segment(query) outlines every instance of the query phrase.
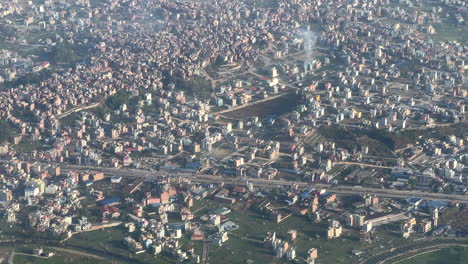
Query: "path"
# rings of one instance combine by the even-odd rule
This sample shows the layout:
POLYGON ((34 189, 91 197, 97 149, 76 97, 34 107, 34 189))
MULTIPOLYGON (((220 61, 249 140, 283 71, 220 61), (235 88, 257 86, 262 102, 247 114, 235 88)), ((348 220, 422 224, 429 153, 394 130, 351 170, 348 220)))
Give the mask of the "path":
MULTIPOLYGON (((14 252, 15 253, 10 256, 19 255, 34 257, 45 259, 48 259, 48 257, 35 255, 26 253, 14 252)), ((13 263, 12 261, 11 263, 13 263)))
POLYGON ((8 264, 13 264, 14 257, 15 253, 15 249, 13 247, 11 254, 9 256, 8 260, 8 264))
POLYGON ((203 244, 202 259, 202 263, 207 263, 208 253, 208 246, 205 239, 203 239, 203 244))
POLYGON ((86 106, 82 106, 75 108, 69 110, 57 116, 58 119, 60 119, 69 115, 72 113, 81 111, 87 109, 94 108, 98 106, 102 103, 102 101, 86 106))
POLYGON ((394 262, 393 264, 399 263, 406 260, 413 258, 417 256, 429 253, 438 251, 442 250, 441 247, 440 249, 436 249, 423 252, 413 255, 401 260, 394 262))
POLYGON ((73 237, 73 235, 75 235, 79 233, 88 232, 99 230, 103 229, 117 226, 122 224, 124 222, 120 221, 115 221, 117 222, 112 222, 100 225, 96 225, 91 227, 91 228, 87 230, 83 230, 79 232, 76 232, 72 233, 72 235, 60 241, 61 243, 64 242, 73 237))
POLYGON ((69 249, 58 247, 47 247, 53 249, 57 251, 61 251, 69 253, 80 256, 93 258, 101 260, 106 260, 102 257, 94 254, 87 253, 80 251, 69 249))

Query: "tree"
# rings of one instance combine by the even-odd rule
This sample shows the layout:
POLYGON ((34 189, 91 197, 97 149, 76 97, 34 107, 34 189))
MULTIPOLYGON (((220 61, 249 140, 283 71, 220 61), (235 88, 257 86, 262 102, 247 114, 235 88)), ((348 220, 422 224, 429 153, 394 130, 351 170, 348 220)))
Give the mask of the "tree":
POLYGON ((49 57, 52 62, 57 63, 71 63, 77 60, 79 58, 78 57, 75 53, 72 47, 63 44, 59 44, 53 48, 49 54, 49 57))
POLYGON ((6 141, 12 136, 13 132, 13 128, 4 120, 0 120, 0 143, 2 143, 6 141))
POLYGON ((128 103, 129 99, 129 93, 124 91, 122 91, 114 95, 108 97, 106 101, 106 105, 113 110, 117 110, 121 105, 126 104, 128 103))
POLYGON ((13 27, 8 25, 2 24, 0 24, 0 35, 6 37, 14 37, 16 34, 16 29, 13 27))

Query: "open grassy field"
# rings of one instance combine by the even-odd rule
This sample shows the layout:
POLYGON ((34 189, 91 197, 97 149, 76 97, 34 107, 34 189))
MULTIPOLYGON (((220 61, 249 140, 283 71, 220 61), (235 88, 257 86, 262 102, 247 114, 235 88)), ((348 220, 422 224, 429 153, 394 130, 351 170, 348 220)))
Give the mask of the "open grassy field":
POLYGON ((458 25, 453 17, 447 19, 441 23, 434 25, 434 27, 436 31, 436 34, 432 37, 436 40, 441 41, 450 41, 454 40, 466 45, 468 42, 468 26, 464 25, 458 25))
MULTIPOLYGON (((369 256, 394 248, 409 246, 422 239, 422 235, 415 234, 409 239, 402 238, 398 231, 401 224, 395 223, 379 226, 375 234, 378 238, 378 242, 370 244, 359 242, 357 230, 345 229, 341 238, 329 240, 325 239, 325 231, 327 227, 326 219, 319 223, 311 222, 307 216, 291 215, 278 224, 251 208, 247 208, 242 200, 230 206, 218 202, 209 198, 196 202, 192 209, 197 218, 210 213, 217 208, 228 207, 232 210, 225 216, 238 225, 238 229, 230 232, 228 241, 221 247, 208 243, 208 263, 289 263, 285 258, 276 260, 273 250, 264 246, 263 240, 268 232, 275 232, 279 238, 286 239, 288 230, 294 229, 298 231, 298 238, 291 244, 296 247, 297 258, 304 258, 309 248, 317 248, 319 256, 316 263, 320 264, 331 263, 358 263, 360 258, 353 255, 351 251, 357 249, 367 252, 369 256)), ((148 253, 144 253, 137 255, 129 251, 123 242, 126 232, 123 226, 103 230, 80 233, 63 243, 50 245, 52 251, 58 252, 56 256, 49 260, 28 256, 19 255, 15 257, 15 263, 139 263, 176 263, 176 260, 169 256, 162 255, 154 256, 148 253), (90 258, 94 256, 103 258, 102 260, 90 258), (75 253, 88 253, 81 255, 75 253)), ((203 242, 197 241, 190 241, 187 233, 180 241, 182 248, 189 246, 194 247, 197 254, 202 255, 203 242)), ((25 245, 16 244, 17 252, 29 252, 38 243, 25 245)), ((274 202, 272 207, 287 214, 286 206, 281 203, 274 202)), ((453 257, 454 261, 466 258, 466 251, 453 257)), ((464 262, 445 262, 449 263, 462 263, 464 262)), ((170 218, 174 221, 179 220, 170 218)))
POLYGON ((123 239, 126 235, 126 231, 120 226, 118 227, 110 228, 103 230, 81 233, 66 241, 64 245, 68 248, 72 248, 79 251, 87 252, 101 256, 102 256, 106 259, 113 261, 118 261, 124 263, 159 263, 163 264, 168 263, 174 263, 173 259, 169 257, 160 255, 156 257, 147 253, 138 254, 138 255, 132 253, 124 244, 123 239))
POLYGON ((450 247, 439 250, 435 251, 409 258, 397 263, 402 264, 457 264, 468 263, 468 247, 450 247))
MULTIPOLYGON (((318 248, 319 256, 316 263, 352 263, 353 259, 351 252, 354 248, 367 246, 359 242, 357 231, 346 230, 341 238, 330 240, 325 239, 326 222, 318 223, 311 222, 306 216, 300 216, 292 215, 278 224, 275 223, 251 209, 246 209, 240 204, 231 207, 231 212, 225 216, 238 225, 239 229, 230 233, 229 240, 221 247, 210 245, 208 257, 209 263, 246 263, 250 260, 254 263, 289 263, 286 258, 280 259, 275 258, 273 250, 264 247, 263 240, 268 232, 276 232, 279 237, 285 239, 288 231, 294 229, 298 231, 298 238, 293 244, 296 248, 297 257, 305 257, 307 251, 311 248, 318 248)), ((195 214, 199 216, 207 213, 212 209, 226 206, 215 201, 202 201, 203 205, 196 205, 200 210, 195 214)))
POLYGON ((13 261, 14 264, 59 264, 69 263, 92 264, 107 264, 111 262, 109 262, 88 257, 76 256, 77 255, 64 254, 58 253, 58 254, 48 259, 39 257, 23 255, 15 255, 13 261))

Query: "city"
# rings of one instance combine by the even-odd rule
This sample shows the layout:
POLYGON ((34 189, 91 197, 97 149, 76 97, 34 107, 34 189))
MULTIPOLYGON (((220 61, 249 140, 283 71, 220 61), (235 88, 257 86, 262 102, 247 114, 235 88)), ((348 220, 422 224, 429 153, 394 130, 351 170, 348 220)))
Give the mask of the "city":
POLYGON ((468 191, 467 112, 468 4, 459 0, 145 0, 13 0, 0 3, 0 263, 364 263, 465 263, 468 259, 468 191))

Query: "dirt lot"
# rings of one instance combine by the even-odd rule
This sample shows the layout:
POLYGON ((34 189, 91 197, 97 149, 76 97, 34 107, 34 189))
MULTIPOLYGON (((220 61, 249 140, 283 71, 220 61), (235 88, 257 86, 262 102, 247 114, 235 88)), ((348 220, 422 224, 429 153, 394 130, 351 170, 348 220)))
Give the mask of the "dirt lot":
POLYGON ((210 157, 212 157, 216 159, 221 160, 228 156, 233 152, 228 150, 227 150, 223 148, 219 148, 214 150, 210 153, 210 157))
POLYGON ((12 248, 0 248, 0 263, 8 263, 9 258, 12 250, 10 249, 12 248))

